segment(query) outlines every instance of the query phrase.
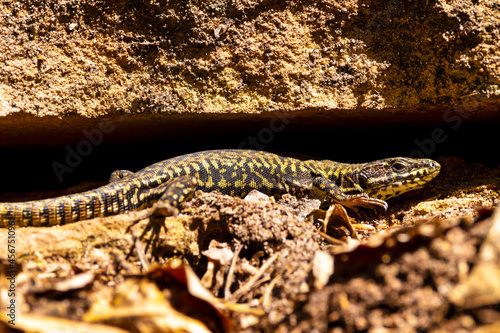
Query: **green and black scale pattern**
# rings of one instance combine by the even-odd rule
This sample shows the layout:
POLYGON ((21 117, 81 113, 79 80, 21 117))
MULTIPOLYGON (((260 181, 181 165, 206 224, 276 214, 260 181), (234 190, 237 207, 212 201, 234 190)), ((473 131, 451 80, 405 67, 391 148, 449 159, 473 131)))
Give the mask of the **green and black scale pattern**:
POLYGON ((0 228, 14 223, 18 226, 42 226, 59 225, 141 209, 148 207, 158 200, 164 200, 174 207, 191 196, 195 190, 210 191, 217 190, 225 194, 242 197, 254 189, 269 195, 279 196, 296 190, 306 195, 323 198, 351 207, 357 206, 373 208, 377 206, 387 208, 386 199, 423 186, 438 174, 440 166, 434 161, 427 159, 392 158, 361 164, 349 164, 323 160, 309 160, 303 161, 266 152, 247 150, 215 150, 194 153, 173 158, 151 165, 135 173, 125 170, 113 172, 109 184, 90 191, 43 200, 14 203, 0 203, 0 228))

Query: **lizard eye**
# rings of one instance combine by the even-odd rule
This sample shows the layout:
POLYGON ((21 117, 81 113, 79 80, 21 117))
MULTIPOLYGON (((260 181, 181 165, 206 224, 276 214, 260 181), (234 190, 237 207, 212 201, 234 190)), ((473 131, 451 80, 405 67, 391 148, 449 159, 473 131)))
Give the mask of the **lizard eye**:
POLYGON ((392 164, 392 168, 395 172, 399 172, 398 173, 403 171, 406 167, 406 165, 400 162, 396 162, 392 164))

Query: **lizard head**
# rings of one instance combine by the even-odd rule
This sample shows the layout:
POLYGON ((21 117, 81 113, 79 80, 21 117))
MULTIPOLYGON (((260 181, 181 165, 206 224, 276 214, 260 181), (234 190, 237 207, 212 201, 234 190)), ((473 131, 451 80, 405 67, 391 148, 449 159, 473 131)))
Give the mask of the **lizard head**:
POLYGON ((437 176, 440 170, 440 165, 435 161, 428 159, 416 159, 399 157, 397 158, 388 158, 360 165, 359 177, 360 185, 370 197, 377 198, 383 200, 391 198, 412 190, 420 188, 437 176))

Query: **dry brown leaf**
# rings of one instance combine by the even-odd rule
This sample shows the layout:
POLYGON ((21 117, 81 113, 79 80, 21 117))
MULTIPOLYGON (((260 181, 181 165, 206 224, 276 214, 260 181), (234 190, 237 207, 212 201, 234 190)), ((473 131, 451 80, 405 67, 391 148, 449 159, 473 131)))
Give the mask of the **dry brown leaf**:
POLYGON ((500 208, 497 208, 492 216, 493 222, 488 234, 479 251, 478 262, 473 268, 465 281, 461 283, 452 290, 449 295, 450 300, 457 306, 465 308, 472 308, 496 304, 500 302, 500 247, 499 243, 500 237, 500 208))
POLYGON ((130 332, 119 328, 111 326, 99 324, 75 321, 56 317, 36 315, 26 314, 22 314, 16 322, 15 327, 10 326, 7 322, 4 315, 0 313, 0 331, 4 332, 2 329, 2 323, 5 323, 7 332, 11 329, 23 330, 32 333, 66 333, 70 332, 87 333, 127 333, 130 332))
POLYGON ((113 295, 106 291, 101 295, 97 296, 89 311, 84 315, 84 320, 94 322, 98 321, 112 323, 118 326, 129 327, 133 326, 137 330, 141 332, 171 332, 175 331, 190 332, 211 332, 201 321, 192 318, 174 309, 164 296, 155 283, 146 278, 140 279, 130 279, 119 285, 113 295))

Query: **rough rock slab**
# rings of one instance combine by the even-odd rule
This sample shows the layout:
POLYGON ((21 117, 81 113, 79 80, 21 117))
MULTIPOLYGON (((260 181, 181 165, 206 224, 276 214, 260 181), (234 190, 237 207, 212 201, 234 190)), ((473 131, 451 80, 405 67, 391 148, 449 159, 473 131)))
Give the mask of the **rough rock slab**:
POLYGON ((473 1, 318 1, 183 1, 54 1, 25 0, 0 3, 0 33, 2 40, 0 47, 0 145, 43 145, 76 140, 82 129, 96 126, 101 118, 108 118, 121 125, 112 135, 117 140, 127 136, 132 128, 139 138, 166 135, 175 136, 190 126, 205 129, 204 122, 218 120, 218 128, 234 127, 237 123, 267 121, 274 116, 273 111, 292 113, 302 118, 301 124, 336 123, 340 125, 373 122, 446 122, 446 112, 457 111, 470 121, 499 119, 498 98, 500 94, 500 10, 493 0, 478 3, 473 1))

